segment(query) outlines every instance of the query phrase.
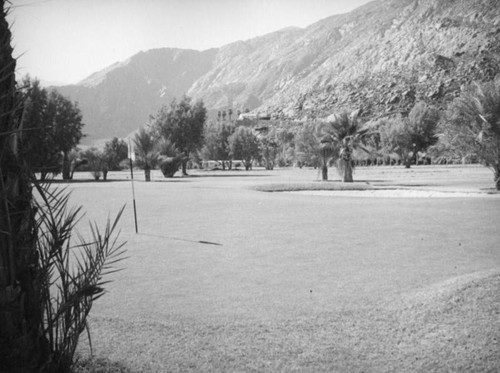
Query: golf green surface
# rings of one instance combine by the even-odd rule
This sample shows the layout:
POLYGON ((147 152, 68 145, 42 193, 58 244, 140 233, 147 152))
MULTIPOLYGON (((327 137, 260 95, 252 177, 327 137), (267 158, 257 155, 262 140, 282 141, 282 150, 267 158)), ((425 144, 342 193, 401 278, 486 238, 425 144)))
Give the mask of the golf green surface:
MULTIPOLYGON (((110 174, 110 182, 76 182, 68 185, 72 203, 85 206, 86 218, 102 224, 126 203, 125 211, 120 222, 122 240, 127 241, 127 259, 121 263, 122 271, 113 275, 106 295, 95 304, 90 317, 94 354, 122 363, 133 371, 381 371, 483 371, 500 366, 500 316, 499 312, 500 232, 498 226, 500 195, 493 190, 492 174, 487 168, 422 166, 408 170, 398 167, 357 168, 353 188, 385 189, 381 197, 364 198, 351 194, 270 193, 258 190, 277 185, 326 185, 329 189, 341 184, 331 168, 331 182, 317 181, 317 170, 299 169, 212 172, 194 170, 190 176, 165 179, 155 172, 151 183, 144 183, 142 171, 136 171, 134 184, 139 233, 135 234, 132 204, 132 184, 126 172, 110 174), (442 193, 461 193, 450 199, 442 193), (415 194, 406 199, 402 190, 415 194), (387 191, 394 190, 394 199, 387 191)), ((84 224, 79 229, 85 235, 87 230, 84 224)))

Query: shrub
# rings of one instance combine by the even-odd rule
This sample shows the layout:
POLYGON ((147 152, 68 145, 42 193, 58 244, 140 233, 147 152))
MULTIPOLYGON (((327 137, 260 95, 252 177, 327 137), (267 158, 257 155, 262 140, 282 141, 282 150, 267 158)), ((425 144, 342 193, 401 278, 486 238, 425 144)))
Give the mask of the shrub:
POLYGON ((107 175, 108 169, 106 162, 104 153, 100 150, 94 147, 88 149, 81 153, 81 158, 86 160, 85 167, 92 175, 97 182, 102 176, 105 181, 107 179, 107 175))
POLYGON ((173 177, 176 172, 178 171, 182 164, 182 158, 180 157, 167 157, 160 161, 160 169, 164 176, 169 178, 173 177))

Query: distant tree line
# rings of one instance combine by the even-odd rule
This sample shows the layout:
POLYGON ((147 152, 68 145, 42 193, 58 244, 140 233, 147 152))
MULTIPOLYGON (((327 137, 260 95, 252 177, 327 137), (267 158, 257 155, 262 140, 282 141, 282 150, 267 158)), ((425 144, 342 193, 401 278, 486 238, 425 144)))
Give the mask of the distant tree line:
MULTIPOLYGON (((238 119, 242 111, 236 110, 236 118, 232 109, 220 111, 211 120, 203 101, 195 101, 186 96, 174 100, 150 117, 148 125, 140 128, 131 141, 137 156, 135 166, 144 169, 146 180, 150 180, 151 170, 159 168, 166 177, 172 177, 179 170, 186 176, 190 167, 208 167, 229 170, 242 165, 247 171, 257 165, 272 171, 275 167, 315 167, 321 170, 323 180, 328 180, 328 167, 335 166, 344 182, 352 181, 353 167, 361 165, 402 165, 407 168, 422 163, 481 163, 493 169, 496 185, 499 189, 500 118, 499 78, 491 82, 471 85, 451 103, 447 111, 442 112, 424 102, 417 102, 408 114, 403 113, 365 122, 359 120, 359 110, 338 112, 325 119, 313 119, 302 121, 289 121, 238 119)), ((55 91, 48 92, 37 83, 27 78, 23 82, 21 91, 27 101, 22 120, 27 131, 24 150, 42 179, 49 173, 62 173, 64 179, 71 179, 75 168, 91 172, 96 180, 107 180, 107 172, 128 167, 127 157, 128 145, 123 139, 113 138, 100 149, 96 147, 79 151, 76 146, 82 137, 81 115, 77 107, 55 91)))
POLYGON ((39 81, 27 77, 21 82, 20 93, 24 104, 21 116, 23 131, 23 135, 21 139, 24 156, 31 166, 34 172, 40 173, 42 180, 50 173, 55 174, 62 173, 63 179, 71 179, 71 169, 70 152, 79 142, 83 136, 82 130, 83 126, 81 113, 76 103, 70 101, 55 90, 48 91, 40 86, 39 81))

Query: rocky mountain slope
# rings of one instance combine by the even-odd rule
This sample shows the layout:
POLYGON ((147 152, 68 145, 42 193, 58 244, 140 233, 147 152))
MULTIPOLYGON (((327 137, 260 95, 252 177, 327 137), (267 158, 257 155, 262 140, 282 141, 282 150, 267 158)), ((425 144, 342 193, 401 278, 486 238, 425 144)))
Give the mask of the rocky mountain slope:
POLYGON ((371 118, 396 112, 407 112, 417 100, 424 100, 442 108, 459 93, 461 86, 475 80, 491 80, 500 70, 500 7, 498 2, 490 0, 477 1, 441 0, 387 0, 370 3, 347 15, 330 18, 319 22, 306 30, 304 41, 315 40, 325 40, 328 34, 338 30, 336 41, 325 45, 316 56, 318 66, 295 84, 290 84, 285 90, 267 100, 267 105, 275 115, 290 117, 312 117, 325 115, 343 108, 362 108, 364 117, 371 118))
POLYGON ((300 119, 324 117, 344 109, 362 109, 362 115, 368 119, 410 110, 416 100, 424 100, 442 108, 459 93, 462 86, 474 80, 490 80, 500 71, 500 7, 497 0, 376 0, 348 13, 324 19, 304 29, 290 28, 249 40, 236 42, 219 48, 202 52, 171 49, 161 49, 138 54, 128 60, 97 73, 75 86, 58 87, 61 91, 80 103, 90 139, 125 135, 146 121, 161 105, 185 93, 195 98, 202 98, 209 109, 218 110, 231 107, 234 111, 247 109, 268 113, 277 118, 300 119))

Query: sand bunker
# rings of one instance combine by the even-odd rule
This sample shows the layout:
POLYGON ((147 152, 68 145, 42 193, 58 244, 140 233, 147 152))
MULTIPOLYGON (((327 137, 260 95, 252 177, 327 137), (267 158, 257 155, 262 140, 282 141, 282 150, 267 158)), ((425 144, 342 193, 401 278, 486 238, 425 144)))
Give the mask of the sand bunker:
POLYGON ((370 197, 393 198, 500 198, 500 194, 492 194, 476 192, 460 192, 423 190, 407 189, 375 189, 371 190, 321 190, 299 191, 289 192, 291 193, 324 196, 343 197, 370 197))

